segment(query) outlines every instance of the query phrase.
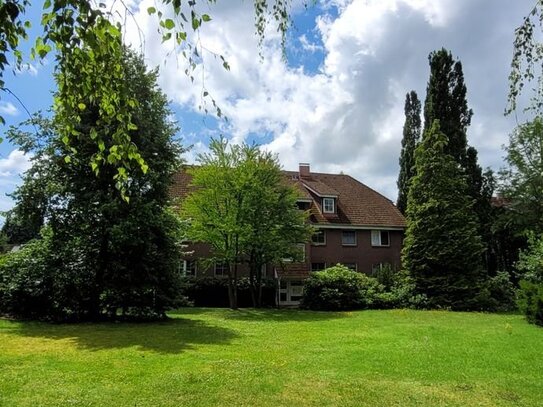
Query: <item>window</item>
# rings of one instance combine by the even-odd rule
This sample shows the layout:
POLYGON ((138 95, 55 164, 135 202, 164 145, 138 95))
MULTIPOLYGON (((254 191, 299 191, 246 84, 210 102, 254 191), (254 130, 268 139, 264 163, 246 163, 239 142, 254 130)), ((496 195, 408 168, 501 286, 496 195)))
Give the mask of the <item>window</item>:
POLYGON ((335 213, 335 199, 333 198, 323 198, 323 212, 326 213, 335 213))
POLYGON ((371 242, 372 246, 389 246, 390 244, 389 237, 389 233, 388 231, 378 230, 372 230, 371 233, 371 242))
POLYGON ((219 263, 215 263, 215 268, 214 273, 215 271, 215 276, 227 276, 228 274, 228 267, 226 263, 218 262, 219 263))
POLYGON ((342 245, 347 246, 354 246, 357 244, 356 239, 356 231, 342 231, 342 245))
POLYGON ((316 271, 321 271, 325 269, 326 267, 326 263, 322 262, 317 262, 319 263, 311 263, 311 271, 315 272, 316 271))
POLYGON ((343 263, 344 266, 353 271, 357 271, 357 264, 355 263, 343 263))
POLYGON ((183 260, 181 267, 182 267, 182 273, 186 276, 195 276, 196 274, 196 261, 194 260, 183 260))
POLYGON ((326 239, 325 232, 323 229, 319 229, 315 231, 315 232, 312 236, 312 244, 315 245, 325 245, 326 243, 326 239))

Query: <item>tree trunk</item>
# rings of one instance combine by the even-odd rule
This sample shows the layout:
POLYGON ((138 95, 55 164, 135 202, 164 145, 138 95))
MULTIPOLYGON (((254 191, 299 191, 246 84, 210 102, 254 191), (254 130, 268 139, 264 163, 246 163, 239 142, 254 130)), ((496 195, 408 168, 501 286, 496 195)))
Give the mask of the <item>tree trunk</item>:
POLYGON ((257 270, 257 307, 260 308, 262 307, 262 268, 261 266, 258 272, 257 270))
POLYGON ((228 268, 229 272, 228 285, 229 296, 230 308, 234 310, 238 310, 237 299, 237 270, 238 266, 237 263, 233 266, 229 264, 228 268))
POLYGON ((250 263, 249 273, 250 271, 249 281, 250 279, 250 291, 253 307, 257 308, 257 302, 258 302, 257 298, 257 294, 255 289, 256 287, 254 266, 250 263))

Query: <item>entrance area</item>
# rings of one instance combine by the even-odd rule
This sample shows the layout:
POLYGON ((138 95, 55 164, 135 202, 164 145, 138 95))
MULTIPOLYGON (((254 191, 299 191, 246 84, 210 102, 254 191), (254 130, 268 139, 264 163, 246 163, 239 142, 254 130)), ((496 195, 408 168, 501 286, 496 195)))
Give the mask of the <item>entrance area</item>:
POLYGON ((294 306, 299 305, 303 292, 303 282, 299 280, 280 280, 279 285, 279 305, 294 306))

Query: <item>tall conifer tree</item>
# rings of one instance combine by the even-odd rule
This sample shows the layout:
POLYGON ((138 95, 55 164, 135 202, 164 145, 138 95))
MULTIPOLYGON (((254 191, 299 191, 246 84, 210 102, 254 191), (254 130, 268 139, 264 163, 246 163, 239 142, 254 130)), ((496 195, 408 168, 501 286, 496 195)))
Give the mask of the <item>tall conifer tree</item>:
MULTIPOLYGON (((429 54, 430 77, 427 87, 427 93, 424 108, 424 131, 428 131, 435 119, 440 121, 440 130, 448 137, 449 141, 443 152, 452 156, 462 169, 467 180, 469 197, 475 202, 473 209, 476 213, 478 218, 478 231, 488 249, 491 240, 490 229, 490 214, 491 210, 490 201, 493 191, 490 187, 493 183, 493 174, 489 170, 484 174, 478 162, 477 151, 474 147, 468 145, 467 138, 467 130, 470 124, 473 113, 467 102, 467 90, 464 80, 462 65, 460 61, 455 61, 450 52, 442 48, 441 50, 435 51, 429 54)), ((488 270, 489 264, 488 258, 484 257, 488 270)))
POLYGON ((466 96, 467 90, 464 81, 462 66, 460 61, 454 61, 451 53, 444 49, 429 54, 430 74, 424 108, 424 133, 428 131, 436 119, 440 121, 440 130, 448 137, 449 141, 444 151, 450 155, 465 168, 466 164, 467 139, 466 132, 471 122, 472 110, 468 108, 466 96))
POLYGON ((400 167, 400 171, 397 183, 398 189, 398 195, 397 206, 402 213, 405 213, 407 206, 407 196, 412 177, 415 175, 414 170, 414 152, 420 138, 421 128, 421 104, 416 92, 412 90, 406 97, 404 109, 405 113, 405 121, 403 129, 402 148, 399 161, 400 167))
POLYGON ((416 174, 412 180, 407 207, 407 229, 402 261, 415 281, 418 292, 426 294, 432 307, 449 307, 453 309, 468 309, 476 306, 475 300, 483 279, 481 262, 482 244, 478 232, 478 222, 473 210, 473 203, 468 192, 468 186, 463 172, 451 155, 444 153, 448 146, 448 138, 439 128, 437 119, 425 134, 415 153, 415 162, 416 174))

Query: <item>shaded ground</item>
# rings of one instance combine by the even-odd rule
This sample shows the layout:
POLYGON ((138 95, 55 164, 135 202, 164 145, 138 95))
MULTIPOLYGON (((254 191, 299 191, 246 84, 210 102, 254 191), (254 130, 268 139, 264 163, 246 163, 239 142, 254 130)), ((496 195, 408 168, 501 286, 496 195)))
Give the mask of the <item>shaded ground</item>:
POLYGON ((327 313, 292 310, 262 310, 186 309, 170 315, 172 320, 160 323, 55 325, 0 320, 0 406, 275 406, 499 406, 540 406, 543 401, 543 329, 529 325, 518 315, 409 311, 404 310, 327 313))

